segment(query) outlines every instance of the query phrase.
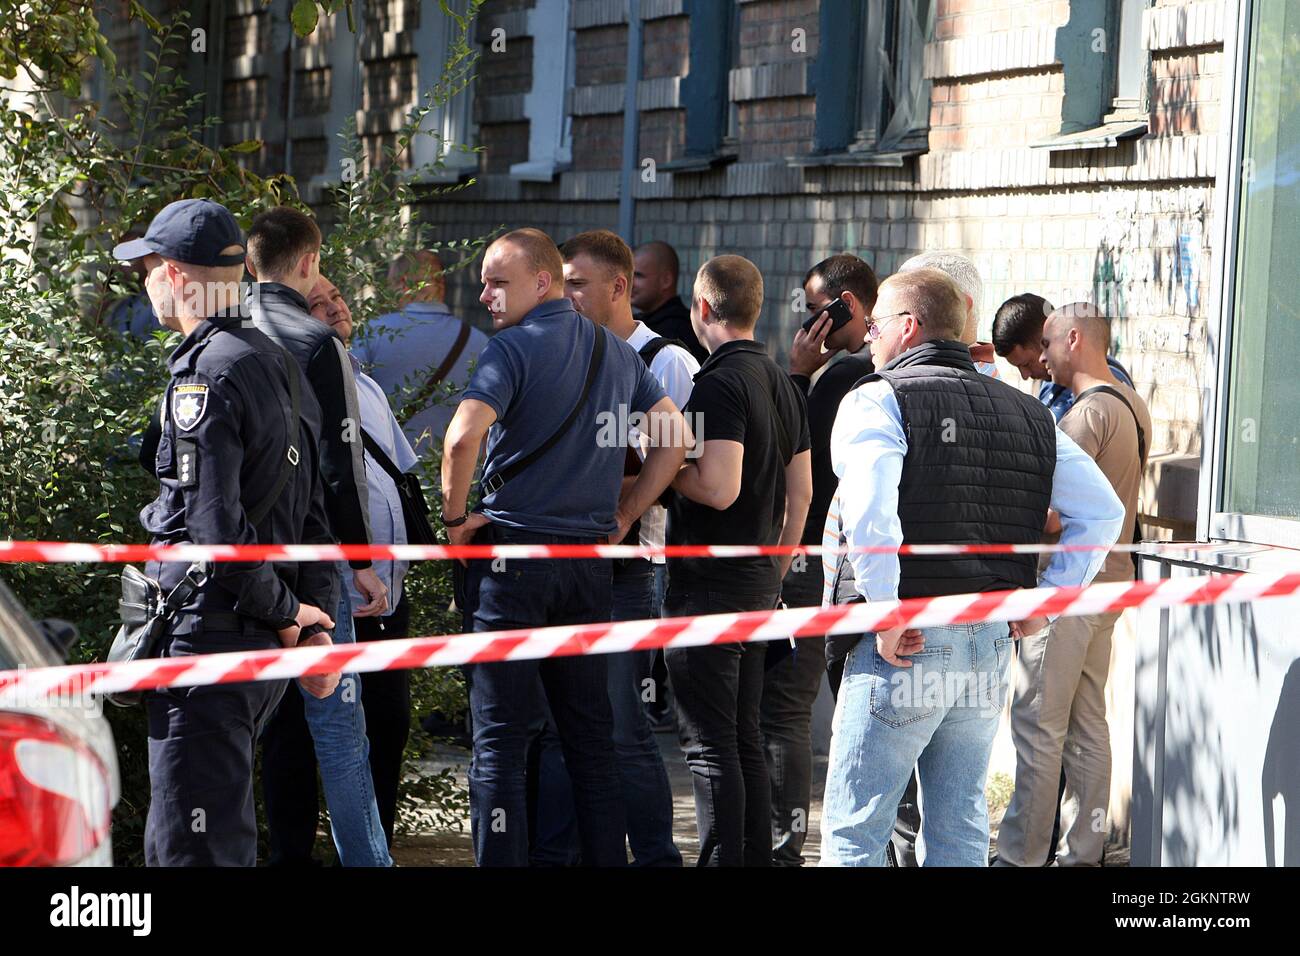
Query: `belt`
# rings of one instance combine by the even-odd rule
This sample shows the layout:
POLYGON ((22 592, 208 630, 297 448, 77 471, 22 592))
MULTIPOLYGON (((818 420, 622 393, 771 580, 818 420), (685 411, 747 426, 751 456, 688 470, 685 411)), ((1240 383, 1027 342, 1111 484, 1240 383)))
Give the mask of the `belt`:
POLYGON ((249 616, 233 612, 211 611, 189 611, 180 613, 175 624, 171 629, 171 633, 180 635, 206 632, 213 633, 240 633, 249 635, 264 634, 276 637, 278 633, 267 624, 249 616))

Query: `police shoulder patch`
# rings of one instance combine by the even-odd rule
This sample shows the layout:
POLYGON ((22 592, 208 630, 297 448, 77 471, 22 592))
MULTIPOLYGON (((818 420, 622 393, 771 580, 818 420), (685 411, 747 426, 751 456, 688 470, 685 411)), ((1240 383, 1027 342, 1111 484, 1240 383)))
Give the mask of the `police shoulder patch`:
POLYGON ((208 403, 208 386, 204 384, 191 383, 174 385, 172 399, 172 416, 176 426, 185 431, 193 429, 203 417, 208 403))

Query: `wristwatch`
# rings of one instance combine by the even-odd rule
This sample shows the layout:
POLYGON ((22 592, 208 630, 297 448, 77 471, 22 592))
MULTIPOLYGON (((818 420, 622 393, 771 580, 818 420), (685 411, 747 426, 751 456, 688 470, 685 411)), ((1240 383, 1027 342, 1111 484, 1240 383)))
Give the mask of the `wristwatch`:
POLYGON ((444 514, 441 517, 442 523, 444 527, 449 528, 459 527, 467 522, 469 513, 467 512, 460 517, 452 519, 447 519, 444 514))

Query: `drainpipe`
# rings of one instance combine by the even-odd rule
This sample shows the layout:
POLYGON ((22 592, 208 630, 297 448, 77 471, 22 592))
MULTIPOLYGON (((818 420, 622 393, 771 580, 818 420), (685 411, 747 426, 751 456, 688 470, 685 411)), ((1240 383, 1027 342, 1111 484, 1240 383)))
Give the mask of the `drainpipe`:
POLYGON ((287 57, 287 81, 286 86, 287 92, 284 116, 283 157, 283 169, 286 174, 292 175, 292 126, 294 114, 295 80, 295 55, 297 44, 297 36, 290 19, 289 24, 289 39, 287 57))
POLYGON ((637 93, 641 70, 643 25, 640 15, 640 0, 628 0, 627 67, 625 87, 622 162, 619 195, 618 231, 629 245, 634 245, 635 209, 634 188, 639 169, 638 158, 639 115, 637 93))

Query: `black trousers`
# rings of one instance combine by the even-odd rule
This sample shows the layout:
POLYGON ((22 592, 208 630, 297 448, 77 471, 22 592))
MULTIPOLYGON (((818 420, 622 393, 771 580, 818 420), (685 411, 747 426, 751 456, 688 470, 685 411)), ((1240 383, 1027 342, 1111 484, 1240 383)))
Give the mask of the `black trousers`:
MULTIPOLYGON (((409 737, 411 715, 410 694, 410 670, 361 673, 363 705, 370 748, 369 759, 380 818, 390 849, 392 844, 405 746, 409 737)), ((392 615, 381 618, 353 618, 357 642, 410 637, 410 607, 404 592, 392 615)))
MULTIPOLYGON (((256 862, 257 830, 253 796, 253 774, 256 740, 286 688, 287 681, 261 681, 153 691, 143 697, 148 717, 148 755, 151 795, 145 830, 145 858, 148 866, 254 866, 256 862)), ((280 646, 275 635, 268 630, 247 630, 243 633, 205 632, 197 622, 190 634, 169 637, 163 657, 232 651, 250 651, 280 646)))
MULTIPOLYGON (((760 706, 763 693, 766 644, 742 643, 666 649, 665 656, 677 707, 680 742, 692 774, 700 844, 699 866, 770 866, 772 862, 771 790, 760 725, 760 706)), ((701 588, 675 592, 671 584, 664 605, 664 615, 669 617, 770 609, 775 606, 779 594, 744 595, 701 588)))

